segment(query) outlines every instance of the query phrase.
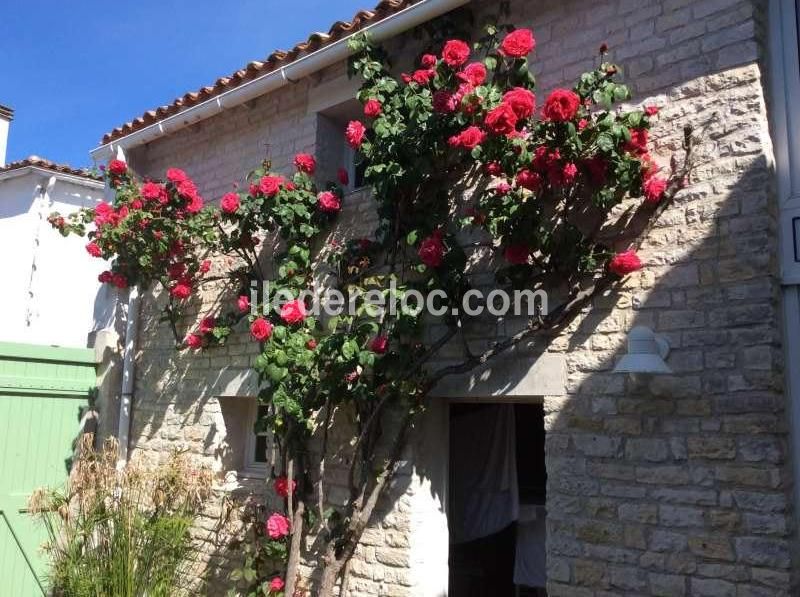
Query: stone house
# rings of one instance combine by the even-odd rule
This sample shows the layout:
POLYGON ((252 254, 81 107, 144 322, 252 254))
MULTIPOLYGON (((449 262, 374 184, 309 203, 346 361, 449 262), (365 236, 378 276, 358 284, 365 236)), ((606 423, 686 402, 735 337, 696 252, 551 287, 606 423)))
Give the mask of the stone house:
MULTIPOLYGON (((533 29, 539 43, 533 61, 540 94, 571 82, 594 63, 601 42, 611 45, 610 59, 620 64, 636 100, 662 107, 653 135, 662 162, 680 145, 683 123, 706 128, 705 161, 652 232, 642 252, 647 267, 629 278, 622 291, 604 297, 544 349, 523 346, 491 369, 440 387, 406 455, 407 464, 363 539, 352 568, 350 595, 463 595, 465 585, 487 595, 515 595, 511 572, 546 586, 550 596, 772 596, 797 594, 794 479, 797 475, 800 417, 791 397, 800 398, 800 143, 798 11, 794 0, 602 0, 591 3, 511 0, 505 21, 533 29), (515 491, 516 509, 501 505, 490 512, 517 532, 476 533, 457 498, 459 481, 480 471, 481 452, 464 439, 476 417, 507 439, 504 454, 517 459, 514 481, 502 491, 515 491), (669 340, 671 374, 641 381, 611 372, 633 326, 648 326, 669 340)), ((292 156, 301 150, 317 154, 323 180, 350 158, 341 138, 342 125, 355 113, 352 98, 358 83, 345 76, 346 37, 367 26, 386 46, 398 69, 409 69, 420 47, 412 29, 452 10, 472 10, 477 16, 497 10, 497 3, 480 0, 384 0, 378 7, 298 44, 112 131, 92 154, 99 160, 122 155, 139 175, 159 178, 171 165, 187 170, 206 197, 217 199, 267 156, 276 170, 290 172, 292 156)), ((223 348, 198 355, 175 352, 170 333, 157 319, 161 297, 149 294, 131 302, 139 313, 134 382, 122 398, 131 401, 129 453, 154 458, 179 443, 219 471, 221 492, 236 496, 263 492, 266 464, 255 448, 261 440, 249 430, 256 414, 255 381, 249 367, 258 349, 243 329, 223 348)), ((218 528, 221 506, 212 506, 198 533, 207 536, 208 592, 221 594, 232 555, 223 547, 232 530, 218 528)), ((368 189, 355 189, 346 199, 337 234, 369 234, 374 220, 368 189)), ((471 339, 483 346, 512 332, 519 323, 510 317, 497 325, 476 325, 471 339)), ((196 317, 218 304, 226 289, 215 289, 191 315, 196 317)), ((477 273, 486 255, 485 246, 471 256, 477 273)), ((333 467, 331 501, 337 502, 333 467)))

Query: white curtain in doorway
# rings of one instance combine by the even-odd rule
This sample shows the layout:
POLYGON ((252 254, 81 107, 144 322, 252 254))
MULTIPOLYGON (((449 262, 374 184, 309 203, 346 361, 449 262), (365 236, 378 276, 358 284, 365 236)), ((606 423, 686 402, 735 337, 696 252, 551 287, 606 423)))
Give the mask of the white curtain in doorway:
POLYGON ((462 543, 497 533, 519 517, 519 497, 516 462, 516 446, 514 404, 504 404, 487 408, 481 408, 464 414, 454 419, 451 427, 452 439, 451 449, 457 451, 456 465, 451 471, 451 487, 457 497, 453 502, 455 511, 449 517, 451 543, 462 543))

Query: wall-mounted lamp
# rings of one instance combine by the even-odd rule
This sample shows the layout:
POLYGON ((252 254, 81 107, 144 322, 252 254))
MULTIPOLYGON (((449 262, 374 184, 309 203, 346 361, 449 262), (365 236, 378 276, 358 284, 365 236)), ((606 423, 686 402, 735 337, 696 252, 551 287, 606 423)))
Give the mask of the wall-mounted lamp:
POLYGON ((668 341, 663 337, 655 334, 649 327, 637 326, 630 330, 628 337, 628 353, 619 361, 612 373, 647 374, 669 374, 673 372, 665 361, 670 349, 668 341))

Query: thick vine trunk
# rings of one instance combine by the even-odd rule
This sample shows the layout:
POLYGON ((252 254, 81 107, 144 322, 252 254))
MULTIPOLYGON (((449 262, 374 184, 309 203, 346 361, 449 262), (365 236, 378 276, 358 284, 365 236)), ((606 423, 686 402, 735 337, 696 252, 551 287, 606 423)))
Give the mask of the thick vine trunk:
POLYGON ((287 565, 285 592, 286 597, 293 597, 299 577, 299 572, 300 556, 304 531, 303 519, 305 507, 304 501, 301 500, 297 502, 292 522, 292 534, 287 565))

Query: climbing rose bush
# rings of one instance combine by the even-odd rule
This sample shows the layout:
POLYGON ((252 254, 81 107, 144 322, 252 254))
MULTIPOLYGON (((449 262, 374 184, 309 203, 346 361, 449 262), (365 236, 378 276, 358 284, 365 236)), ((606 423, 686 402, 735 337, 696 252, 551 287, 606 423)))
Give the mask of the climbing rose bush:
POLYGON ((165 181, 136 181, 124 162, 111 161, 105 173, 116 200, 66 219, 54 213, 50 222, 64 234, 89 232, 88 254, 113 261, 102 281, 119 286, 161 284, 170 297, 167 315, 183 347, 199 351, 222 343, 238 323, 260 350, 253 364, 261 382, 258 400, 269 408, 256 429, 272 433, 282 451, 273 490, 284 502, 285 510, 256 518, 247 562, 238 574, 264 595, 293 590, 297 569, 285 570, 292 548, 296 554, 306 528, 322 524, 326 534, 320 595, 330 595, 346 561, 352 554, 377 499, 390 481, 402 448, 380 465, 373 460, 379 428, 391 404, 404 415, 397 446, 432 386, 445 375, 469 370, 536 332, 554 329, 587 305, 595 295, 642 267, 635 241, 623 242, 606 230, 621 202, 629 201, 648 218, 657 217, 680 186, 685 172, 662 176, 650 152, 649 129, 659 110, 652 106, 642 110, 623 108, 631 95, 602 49, 596 68, 580 76, 575 85, 538 97, 528 61, 537 44, 531 30, 490 27, 477 43, 454 38, 420 55, 415 71, 395 77, 386 67, 386 55, 362 34, 351 39, 350 69, 364 80, 358 95, 364 118, 351 121, 341 133, 357 153, 376 204, 379 221, 373 236, 323 244, 321 238, 340 214, 349 172, 339 167, 336 180, 316 187, 317 162, 312 154, 297 153, 292 177, 271 171, 268 161, 252 173, 242 186, 222 195, 218 208, 206 207, 193 182, 180 169, 167 170, 165 181), (525 331, 479 355, 465 354, 463 364, 433 371, 428 364, 439 349, 464 329, 459 316, 443 317, 444 337, 431 342, 418 313, 374 313, 359 299, 371 291, 386 293, 391 282, 400 292, 444 290, 448 307, 458 307, 470 286, 462 234, 478 234, 498 255, 495 284, 505 287, 567 287, 568 297, 552 316, 531 319, 525 331), (351 407, 357 431, 348 479, 352 497, 341 516, 323 510, 325 478, 311 484, 307 445, 315 429, 326 429, 332 409, 344 405, 351 407), (230 257, 236 266, 219 274, 231 282, 233 293, 224 309, 207 314, 181 340, 177 330, 176 305, 195 296, 200 285, 213 279, 210 252, 230 257), (318 322, 300 293, 333 285, 356 311, 318 322), (267 279, 259 245, 268 234, 273 239, 269 279, 273 290, 290 298, 279 305, 250 288, 267 279), (304 506, 317 491, 318 513, 304 506))

